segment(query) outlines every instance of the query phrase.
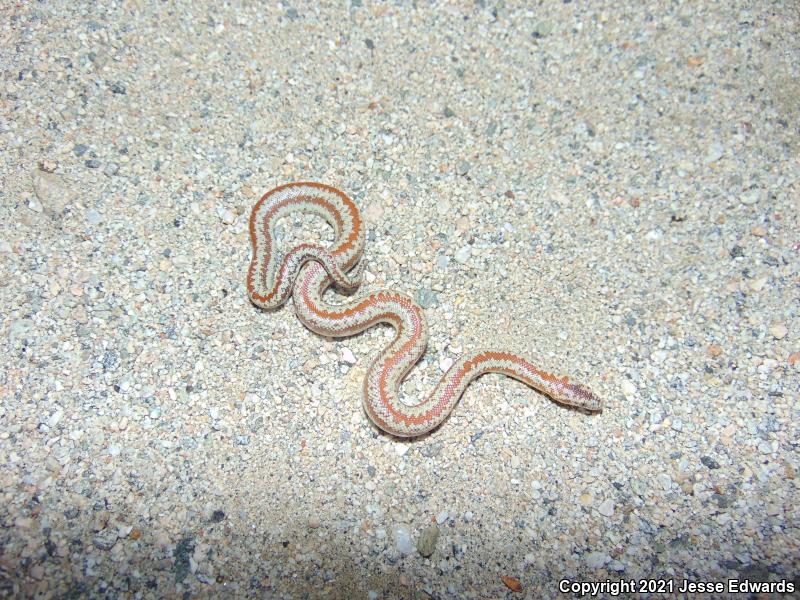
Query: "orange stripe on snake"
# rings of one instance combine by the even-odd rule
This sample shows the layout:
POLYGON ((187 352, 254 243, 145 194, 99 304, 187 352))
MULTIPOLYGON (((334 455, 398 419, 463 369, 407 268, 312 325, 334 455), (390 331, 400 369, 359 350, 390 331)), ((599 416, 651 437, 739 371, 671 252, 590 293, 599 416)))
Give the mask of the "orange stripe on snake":
POLYGON ((248 294, 253 304, 266 309, 277 309, 292 295, 297 316, 312 331, 326 336, 341 337, 357 334, 381 322, 395 327, 395 337, 370 364, 363 385, 363 401, 366 412, 377 426, 396 437, 414 437, 432 430, 446 419, 467 387, 476 378, 488 372, 502 373, 522 382, 560 403, 592 411, 601 411, 602 401, 585 387, 539 369, 525 357, 504 349, 482 349, 462 355, 443 376, 429 396, 412 407, 399 400, 400 385, 410 369, 424 354, 429 337, 423 310, 406 294, 383 290, 333 305, 323 299, 324 292, 333 285, 344 291, 353 291, 359 286, 364 263, 361 259, 365 243, 365 226, 358 209, 351 199, 335 188, 317 183, 301 182, 283 185, 268 192, 254 206, 250 219, 250 235, 253 253, 247 277, 248 294), (280 257, 274 245, 274 226, 281 217, 297 211, 321 215, 335 230, 335 241, 329 249, 315 244, 299 244, 280 257))

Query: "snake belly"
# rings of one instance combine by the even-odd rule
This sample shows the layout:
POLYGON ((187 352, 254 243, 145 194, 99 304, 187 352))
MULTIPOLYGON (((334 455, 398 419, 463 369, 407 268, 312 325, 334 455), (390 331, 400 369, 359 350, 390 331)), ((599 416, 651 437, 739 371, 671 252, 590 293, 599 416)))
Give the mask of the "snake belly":
POLYGON ((342 337, 357 334, 381 322, 394 327, 395 337, 370 364, 363 383, 363 402, 366 413, 379 428, 397 437, 415 437, 433 430, 446 419, 469 384, 484 373, 501 373, 523 382, 559 403, 593 411, 602 410, 602 401, 586 387, 538 368, 526 357, 506 349, 481 349, 461 355, 442 377, 428 397, 413 406, 400 402, 399 387, 411 368, 424 354, 428 339, 428 331, 423 309, 410 297, 400 292, 381 290, 332 305, 322 297, 331 285, 350 293, 359 286, 364 264, 361 260, 365 244, 365 224, 355 203, 338 189, 320 183, 298 182, 280 186, 266 193, 255 205, 250 216, 249 229, 253 253, 247 276, 247 290, 251 302, 264 309, 277 309, 292 296, 297 316, 306 327, 323 336, 342 337), (300 244, 281 255, 276 248, 274 228, 280 218, 297 211, 321 216, 334 228, 335 239, 330 248, 315 244, 300 244))

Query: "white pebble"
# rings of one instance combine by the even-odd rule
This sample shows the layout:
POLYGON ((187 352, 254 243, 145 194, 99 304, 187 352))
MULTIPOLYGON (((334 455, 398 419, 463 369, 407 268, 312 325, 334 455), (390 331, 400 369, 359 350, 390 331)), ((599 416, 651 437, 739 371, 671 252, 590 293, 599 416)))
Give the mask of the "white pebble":
POLYGON ((396 525, 393 529, 393 535, 394 537, 396 550, 403 555, 410 555, 413 551, 410 531, 406 525, 396 525))
POLYGON ((615 505, 612 499, 607 499, 597 507, 598 512, 602 515, 608 517, 613 516, 615 509, 615 505))
POLYGON ((235 215, 230 209, 223 207, 217 207, 217 213, 223 223, 230 225, 235 221, 235 215))
POLYGON ((611 558, 609 555, 599 552, 593 552, 586 555, 585 559, 588 567, 594 569, 598 569, 607 563, 610 562, 611 558))
POLYGON ((356 357, 350 349, 344 346, 341 350, 342 361, 348 364, 352 365, 356 363, 357 361, 356 357))
POLYGON ((56 426, 61 420, 63 418, 64 412, 61 408, 59 408, 53 412, 47 421, 47 425, 52 428, 56 426))
POLYGON ((464 246, 455 253, 454 258, 459 263, 463 264, 467 262, 471 254, 471 246, 464 246))
POLYGON ((28 208, 32 211, 38 213, 42 213, 43 209, 41 202, 36 198, 31 197, 28 201, 28 208))
POLYGON ((631 381, 626 379, 621 384, 621 389, 623 393, 627 398, 634 395, 636 391, 636 387, 631 381))

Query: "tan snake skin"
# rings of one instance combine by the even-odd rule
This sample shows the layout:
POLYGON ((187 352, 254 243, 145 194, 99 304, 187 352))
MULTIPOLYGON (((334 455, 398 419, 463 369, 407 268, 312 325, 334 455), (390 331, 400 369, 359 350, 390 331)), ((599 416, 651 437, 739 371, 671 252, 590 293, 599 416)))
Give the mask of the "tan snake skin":
POLYGON ((354 291, 359 286, 364 263, 361 259, 365 243, 365 226, 357 207, 343 192, 324 184, 301 182, 279 186, 263 196, 253 208, 249 225, 253 254, 247 277, 248 294, 253 304, 266 309, 277 309, 292 295, 297 316, 311 330, 325 336, 339 337, 355 335, 378 323, 389 323, 396 331, 394 339, 370 364, 363 385, 363 401, 366 412, 377 426, 396 437, 415 437, 430 431, 445 420, 471 381, 488 372, 503 373, 528 385, 560 403, 592 411, 601 411, 602 401, 586 387, 542 370, 524 357, 505 349, 484 349, 467 353, 458 358, 429 396, 412 407, 399 401, 399 387, 408 372, 424 353, 428 339, 427 326, 422 309, 407 295, 391 291, 379 291, 334 305, 323 300, 323 294, 332 284, 345 291, 354 291), (279 218, 298 211, 320 215, 333 226, 336 238, 330 249, 314 244, 299 244, 281 257, 274 245, 274 227, 279 218))

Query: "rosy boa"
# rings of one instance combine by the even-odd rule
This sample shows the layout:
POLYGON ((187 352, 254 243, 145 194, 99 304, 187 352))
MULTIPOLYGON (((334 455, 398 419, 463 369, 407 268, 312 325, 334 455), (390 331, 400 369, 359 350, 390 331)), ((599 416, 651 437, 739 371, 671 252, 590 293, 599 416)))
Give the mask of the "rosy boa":
POLYGON ((504 349, 483 349, 461 355, 445 374, 428 398, 411 407, 399 400, 399 387, 408 372, 424 353, 428 339, 427 326, 422 309, 407 295, 391 291, 379 291, 334 305, 323 300, 323 294, 332 284, 344 291, 353 291, 359 286, 364 262, 360 261, 365 244, 365 225, 354 202, 338 189, 319 183, 299 182, 280 186, 266 193, 253 208, 249 224, 253 255, 248 271, 247 286, 250 301, 266 310, 281 307, 292 294, 297 316, 309 329, 324 336, 341 337, 359 333, 378 323, 388 323, 396 329, 395 339, 371 362, 363 384, 363 401, 366 412, 376 425, 390 434, 401 437, 419 436, 435 428, 445 420, 470 382, 488 372, 503 373, 528 385, 560 403, 592 411, 601 411, 602 401, 586 387, 540 369, 524 357, 504 349), (324 218, 335 230, 335 240, 330 249, 316 244, 299 244, 281 257, 274 245, 274 227, 280 218, 297 211, 316 214, 324 218))

